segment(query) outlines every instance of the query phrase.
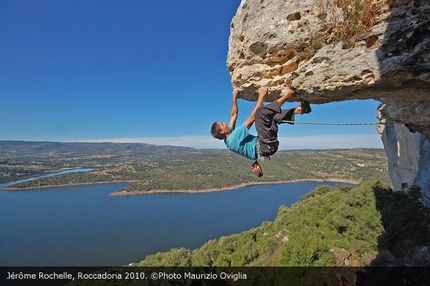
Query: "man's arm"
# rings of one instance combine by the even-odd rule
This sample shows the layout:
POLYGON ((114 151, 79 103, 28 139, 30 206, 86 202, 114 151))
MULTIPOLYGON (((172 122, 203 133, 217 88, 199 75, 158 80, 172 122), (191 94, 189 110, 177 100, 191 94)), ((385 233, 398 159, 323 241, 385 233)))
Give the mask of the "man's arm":
POLYGON ((238 114, 238 109, 237 98, 239 94, 239 89, 235 88, 233 92, 233 99, 232 106, 230 114, 230 124, 229 126, 233 129, 235 129, 236 122, 238 114))
POLYGON ((251 127, 255 120, 255 118, 256 112, 259 107, 263 106, 264 102, 264 98, 268 93, 268 88, 265 86, 261 87, 260 87, 258 91, 259 95, 257 102, 249 118, 245 120, 244 124, 246 125, 248 129, 251 127))

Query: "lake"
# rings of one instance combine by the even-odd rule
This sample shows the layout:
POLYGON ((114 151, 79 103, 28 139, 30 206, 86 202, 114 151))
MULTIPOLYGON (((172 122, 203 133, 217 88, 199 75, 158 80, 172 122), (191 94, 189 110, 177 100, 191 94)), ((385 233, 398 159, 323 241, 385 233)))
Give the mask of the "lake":
POLYGON ((305 182, 251 186, 229 191, 198 194, 160 194, 113 197, 107 196, 113 192, 125 188, 130 183, 118 183, 43 189, 23 191, 0 191, 0 223, 1 227, 0 246, 0 266, 113 266, 124 265, 142 260, 148 255, 175 247, 198 248, 208 240, 248 230, 261 225, 263 221, 273 221, 281 205, 291 206, 305 194, 322 184, 333 186, 337 183, 305 182))

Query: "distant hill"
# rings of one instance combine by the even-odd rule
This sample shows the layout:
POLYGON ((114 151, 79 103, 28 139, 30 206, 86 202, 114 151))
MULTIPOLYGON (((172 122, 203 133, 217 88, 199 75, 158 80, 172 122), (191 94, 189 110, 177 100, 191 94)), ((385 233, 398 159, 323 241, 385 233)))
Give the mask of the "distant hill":
POLYGON ((188 147, 156 145, 141 143, 108 143, 110 142, 100 143, 72 142, 53 142, 39 141, 35 142, 27 141, 0 141, 0 158, 14 158, 19 159, 44 156, 55 157, 61 156, 66 157, 103 154, 113 155, 128 154, 130 153, 143 155, 156 154, 169 154, 181 152, 202 152, 197 149, 188 147))
POLYGON ((36 177, 71 169, 84 168, 98 168, 129 163, 144 162, 151 161, 155 158, 169 158, 183 154, 209 154, 223 151, 217 150, 202 150, 186 147, 156 145, 141 143, 112 143, 56 142, 47 142, 41 141, 37 142, 23 141, 0 141, 0 183, 10 182, 29 178, 36 177))

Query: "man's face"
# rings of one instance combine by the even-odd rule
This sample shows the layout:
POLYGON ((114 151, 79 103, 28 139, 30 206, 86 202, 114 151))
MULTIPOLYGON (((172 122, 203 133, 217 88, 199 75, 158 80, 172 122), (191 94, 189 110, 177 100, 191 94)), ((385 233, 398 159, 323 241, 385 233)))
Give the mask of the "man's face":
POLYGON ((226 124, 228 123, 220 122, 218 123, 219 133, 222 134, 228 134, 231 130, 231 128, 226 124))

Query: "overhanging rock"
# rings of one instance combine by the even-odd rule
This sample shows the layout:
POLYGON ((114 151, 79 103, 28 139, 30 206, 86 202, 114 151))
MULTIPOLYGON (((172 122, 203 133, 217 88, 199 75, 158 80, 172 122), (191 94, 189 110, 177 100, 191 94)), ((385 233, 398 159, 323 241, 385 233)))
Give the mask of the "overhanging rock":
MULTIPOLYGON (((256 100, 258 87, 265 85, 269 87, 268 101, 272 101, 281 96, 291 86, 298 90, 292 100, 306 99, 314 104, 319 104, 356 99, 375 99, 384 103, 379 113, 382 120, 405 125, 407 132, 422 136, 426 141, 430 139, 430 2, 426 0, 378 0, 367 2, 371 9, 359 11, 361 18, 355 22, 351 20, 350 12, 353 7, 336 5, 334 0, 287 0, 283 1, 243 0, 240 5, 231 23, 227 64, 233 86, 242 89, 241 97, 252 101, 256 100), (360 26, 363 22, 367 29, 364 33, 360 26), (344 37, 335 39, 341 33, 345 33, 344 37), (355 32, 350 28, 357 28, 355 32)), ((411 184, 417 184, 422 190, 425 196, 430 197, 429 178, 423 179, 416 174, 411 184)), ((417 164, 429 164, 429 153, 419 149, 415 154, 417 164)), ((416 169, 425 170, 429 166, 419 165, 416 169)), ((428 144, 421 144, 419 148, 430 148, 428 144)), ((397 162, 391 161, 392 167, 396 167, 397 162)), ((391 132, 395 129, 388 129, 384 132, 391 132)))

